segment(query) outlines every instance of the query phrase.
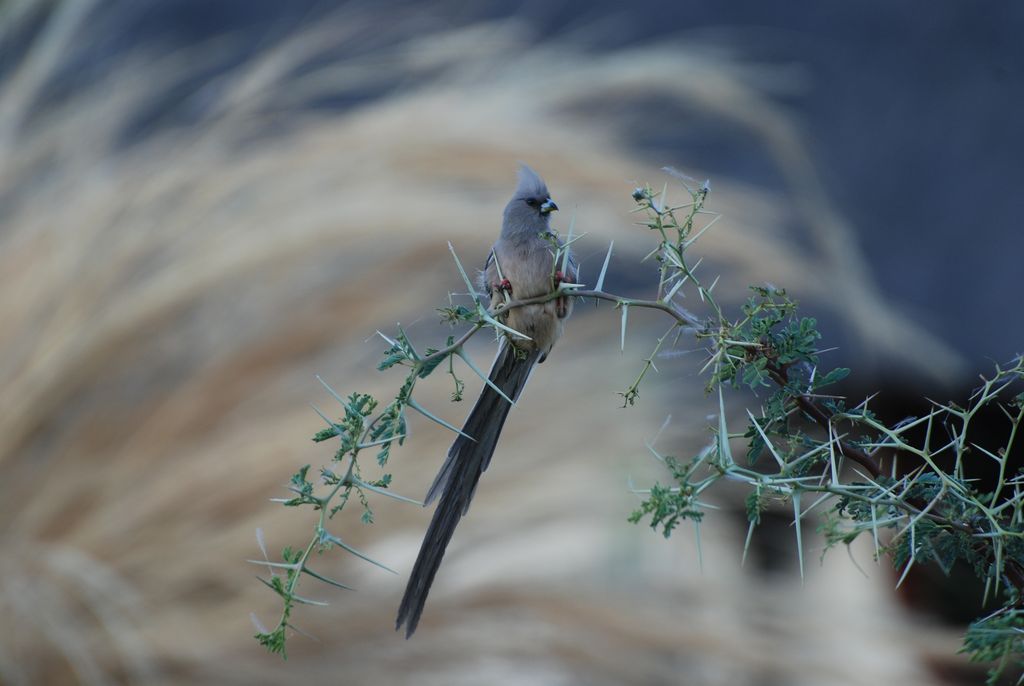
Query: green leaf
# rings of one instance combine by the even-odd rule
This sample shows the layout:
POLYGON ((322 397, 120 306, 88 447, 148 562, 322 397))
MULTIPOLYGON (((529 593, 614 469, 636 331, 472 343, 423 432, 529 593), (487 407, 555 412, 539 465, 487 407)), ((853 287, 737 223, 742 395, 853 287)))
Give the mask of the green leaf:
POLYGON ((849 376, 851 370, 848 368, 839 367, 832 370, 815 381, 814 389, 818 389, 838 382, 849 376))
POLYGON ((322 442, 338 436, 340 432, 335 426, 331 426, 317 432, 311 439, 315 442, 322 442))
POLYGON ((761 514, 764 510, 764 504, 761 498, 759 490, 753 490, 746 498, 745 503, 747 518, 749 522, 758 525, 761 523, 761 514))
POLYGON ((419 378, 425 378, 431 374, 436 368, 448 359, 448 355, 440 356, 431 360, 425 359, 419 363, 417 375, 418 374, 419 378))
POLYGON ((762 386, 768 386, 767 359, 763 357, 759 357, 750 364, 745 366, 742 376, 742 380, 743 384, 749 386, 752 390, 762 386))

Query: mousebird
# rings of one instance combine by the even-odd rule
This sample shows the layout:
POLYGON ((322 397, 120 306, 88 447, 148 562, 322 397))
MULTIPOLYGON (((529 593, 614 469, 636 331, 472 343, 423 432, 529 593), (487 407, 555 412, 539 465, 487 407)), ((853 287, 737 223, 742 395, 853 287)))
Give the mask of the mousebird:
MULTIPOLYGON (((455 440, 440 471, 427 493, 424 504, 439 500, 417 558, 398 612, 396 631, 404 624, 407 639, 415 632, 430 588, 458 522, 467 511, 482 472, 487 469, 511 405, 507 399, 517 400, 535 364, 544 362, 563 330, 563 323, 572 311, 572 298, 564 295, 544 303, 528 305, 512 309, 502 315, 503 323, 529 339, 505 335, 489 375, 490 382, 504 393, 505 397, 486 383, 460 434, 455 440)), ((493 246, 481 277, 483 289, 490 298, 491 309, 505 302, 505 292, 518 301, 552 293, 562 281, 574 284, 578 270, 570 257, 564 274, 558 271, 549 223, 550 214, 558 209, 540 176, 526 165, 521 165, 516 190, 504 210, 500 236, 493 246)))

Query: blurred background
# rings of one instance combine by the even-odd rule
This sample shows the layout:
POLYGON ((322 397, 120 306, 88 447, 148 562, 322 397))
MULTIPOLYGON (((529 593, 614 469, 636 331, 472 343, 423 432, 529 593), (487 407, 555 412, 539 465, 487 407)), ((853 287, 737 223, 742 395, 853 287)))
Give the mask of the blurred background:
MULTIPOLYGON (((697 246, 724 299, 737 304, 751 282, 785 286, 824 326, 830 363, 854 366, 850 395, 880 391, 905 416, 904 397, 963 397, 980 372, 1020 351, 1024 324, 1015 301, 1021 290, 1023 7, 1009 2, 813 3, 709 2, 350 2, 242 0, 2 0, 0 15, 0 682, 14 684, 320 683, 425 684, 972 684, 983 674, 955 655, 966 618, 941 582, 912 579, 898 596, 889 564, 873 562, 869 545, 834 551, 800 583, 791 528, 782 520, 759 537, 745 568, 739 565, 745 527, 740 493, 723 492, 702 530, 702 563, 690 527, 668 540, 624 521, 637 500, 628 487, 666 478, 643 446, 671 416, 656 445, 667 454, 688 455, 706 442, 711 412, 694 343, 685 340, 661 360, 634 408, 623 410, 617 393, 631 382, 664 323, 637 312, 621 353, 616 312, 580 306, 557 350, 530 383, 442 567, 417 635, 409 642, 393 631, 394 614, 431 512, 378 499, 373 527, 346 510, 333 525, 348 541, 401 572, 397 577, 336 551, 317 565, 358 592, 306 585, 301 593, 332 603, 328 608, 300 607, 293 621, 316 638, 291 637, 288 662, 266 654, 254 640, 250 614, 273 627, 279 604, 254 578, 258 527, 272 551, 307 541, 311 514, 270 504, 298 466, 326 464, 334 449, 307 440, 322 424, 309 403, 336 413, 316 374, 340 391, 392 395, 401 375, 373 370, 384 346, 373 334, 403 324, 422 348, 448 336, 434 312, 461 284, 446 243, 469 265, 482 264, 522 160, 542 173, 561 208, 554 225, 564 231, 574 216, 584 282, 597 276, 609 241, 616 241, 608 289, 644 295, 651 275, 636 265, 652 244, 630 213, 632 187, 645 182, 684 197, 665 165, 713 185, 708 207, 724 216, 697 246)), ((452 439, 443 428, 413 419, 412 437, 389 464, 396 492, 420 498, 452 439)), ((469 411, 440 377, 424 384, 420 401, 455 424, 469 411)), ((471 349, 481 367, 493 356, 493 342, 478 336, 471 349)), ((823 548, 806 527, 811 560, 823 548)))

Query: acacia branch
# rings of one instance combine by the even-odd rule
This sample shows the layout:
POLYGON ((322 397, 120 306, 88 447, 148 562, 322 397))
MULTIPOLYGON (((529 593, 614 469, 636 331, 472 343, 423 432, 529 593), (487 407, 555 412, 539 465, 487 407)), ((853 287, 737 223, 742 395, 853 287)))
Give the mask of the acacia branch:
MULTIPOLYGON (((513 309, 531 305, 542 304, 569 294, 573 297, 610 301, 620 307, 624 306, 651 309, 663 312, 675 319, 678 324, 700 331, 706 330, 707 324, 666 301, 637 299, 602 291, 578 288, 573 284, 564 284, 550 293, 530 298, 513 300, 503 303, 489 311, 489 315, 495 318, 513 309)), ((867 470, 876 478, 883 474, 879 462, 864 451, 839 439, 837 443, 841 453, 867 470)), ((804 394, 794 394, 794 399, 803 411, 824 429, 828 429, 834 416, 810 397, 804 394)), ((424 364, 433 362, 438 358, 449 355, 457 350, 485 325, 479 320, 473 327, 451 345, 434 353, 423 360, 424 364)), ((788 380, 782 367, 771 363, 769 370, 772 380, 780 387, 787 387, 788 380)))
MULTIPOLYGON (((883 474, 879 461, 862 450, 837 437, 836 444, 842 454, 868 470, 873 478, 877 478, 883 474)), ((802 411, 810 417, 826 431, 830 429, 834 414, 825 409, 811 398, 803 394, 794 394, 793 397, 802 411)), ((785 387, 789 383, 784 367, 774 362, 769 362, 767 368, 770 376, 775 383, 781 387, 785 387)))
MULTIPOLYGON (((589 290, 578 288, 573 284, 564 283, 550 293, 530 298, 510 300, 487 311, 487 317, 495 318, 511 310, 531 305, 542 304, 561 297, 591 298, 613 302, 620 306, 624 306, 654 309, 667 313, 681 325, 690 326, 696 329, 704 329, 704 324, 691 315, 686 313, 667 302, 629 298, 599 290, 589 290)), ((431 364, 456 352, 471 338, 487 325, 482 317, 475 321, 472 327, 451 344, 421 359, 420 364, 431 364)))
POLYGON ((610 293, 600 290, 589 290, 575 287, 571 284, 565 284, 549 294, 526 299, 513 300, 494 309, 491 314, 495 316, 514 308, 536 304, 542 304, 556 298, 568 295, 581 298, 591 298, 613 302, 618 306, 625 306, 659 310, 673 317, 679 324, 692 327, 701 331, 707 326, 695 317, 679 309, 669 302, 662 300, 652 300, 636 299, 610 293))

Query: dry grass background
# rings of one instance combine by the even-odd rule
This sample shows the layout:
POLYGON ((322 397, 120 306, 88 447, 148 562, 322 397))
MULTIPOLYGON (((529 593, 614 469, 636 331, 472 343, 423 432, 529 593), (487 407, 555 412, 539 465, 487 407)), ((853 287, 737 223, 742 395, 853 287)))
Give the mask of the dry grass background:
MULTIPOLYGON (((459 283, 445 241, 469 264, 483 261, 520 159, 543 173, 562 208, 560 227, 576 214, 585 277, 596 273, 608 239, 617 241, 613 278, 625 287, 637 282, 630 266, 648 245, 628 214, 632 184, 661 181, 660 164, 685 162, 639 158, 596 104, 639 102, 653 93, 745 127, 771 149, 790 190, 785 197, 715 177, 711 207, 726 216, 701 246, 734 300, 748 283, 768 280, 788 287, 808 303, 838 311, 863 343, 859 355, 886 357, 919 369, 948 369, 959 361, 939 343, 888 309, 867 279, 847 227, 822 194, 794 123, 765 94, 786 76, 675 44, 592 56, 570 45, 539 44, 515 23, 478 24, 439 36, 399 24, 385 41, 365 43, 375 17, 343 11, 258 53, 204 86, 202 114, 189 126, 154 127, 128 146, 120 136, 156 94, 230 47, 230 40, 175 52, 128 53, 107 74, 39 113, 31 106, 76 40, 85 40, 84 13, 68 2, 0 90, 0 322, 0 679, 5 683, 277 683, 298 678, 340 683, 495 684, 927 684, 921 655, 954 653, 957 638, 913 624, 892 606, 889 576, 860 548, 853 552, 872 577, 862 577, 840 551, 810 570, 805 588, 794 575, 764 576, 738 568, 743 529, 725 515, 704 526, 704 572, 699 570, 688 530, 668 542, 623 521, 632 505, 626 478, 645 483, 658 474, 642 447, 669 413, 674 419, 659 441, 670 453, 691 450, 704 440, 708 412, 692 355, 667 360, 632 411, 621 410, 616 395, 637 371, 657 319, 638 317, 620 354, 614 314, 584 306, 516 409, 470 514, 455 537, 417 636, 406 643, 391 628, 404 580, 337 553, 320 562, 325 572, 359 588, 355 594, 308 587, 306 594, 332 601, 329 609, 301 608, 295 621, 320 639, 293 638, 288 663, 266 655, 251 638, 250 611, 270 625, 277 605, 242 560, 258 555, 254 532, 261 526, 273 550, 304 539, 309 517, 268 503, 298 465, 327 461, 331 449, 307 441, 321 423, 307 404, 331 405, 313 377, 319 373, 341 391, 392 392, 398 377, 372 371, 382 346, 371 334, 401 321, 423 345, 447 335, 432 312, 459 283), (359 104, 331 111, 306 106, 318 96, 349 96, 359 104), (810 236, 792 235, 793 215, 814 219, 810 236), (388 85, 384 96, 359 99, 379 83, 388 85)), ((405 573, 411 565, 430 512, 380 502, 375 526, 338 522, 352 543, 405 573)), ((412 440, 392 458, 396 490, 417 497, 439 465, 451 436, 427 422, 414 422, 412 440)), ((425 403, 456 423, 469 408, 448 405, 441 380, 427 385, 425 403)), ((637 126, 682 126, 640 110, 637 126)), ((482 364, 493 354, 482 339, 474 349, 482 364)), ((11 22, 25 7, 5 5, 11 22)))

